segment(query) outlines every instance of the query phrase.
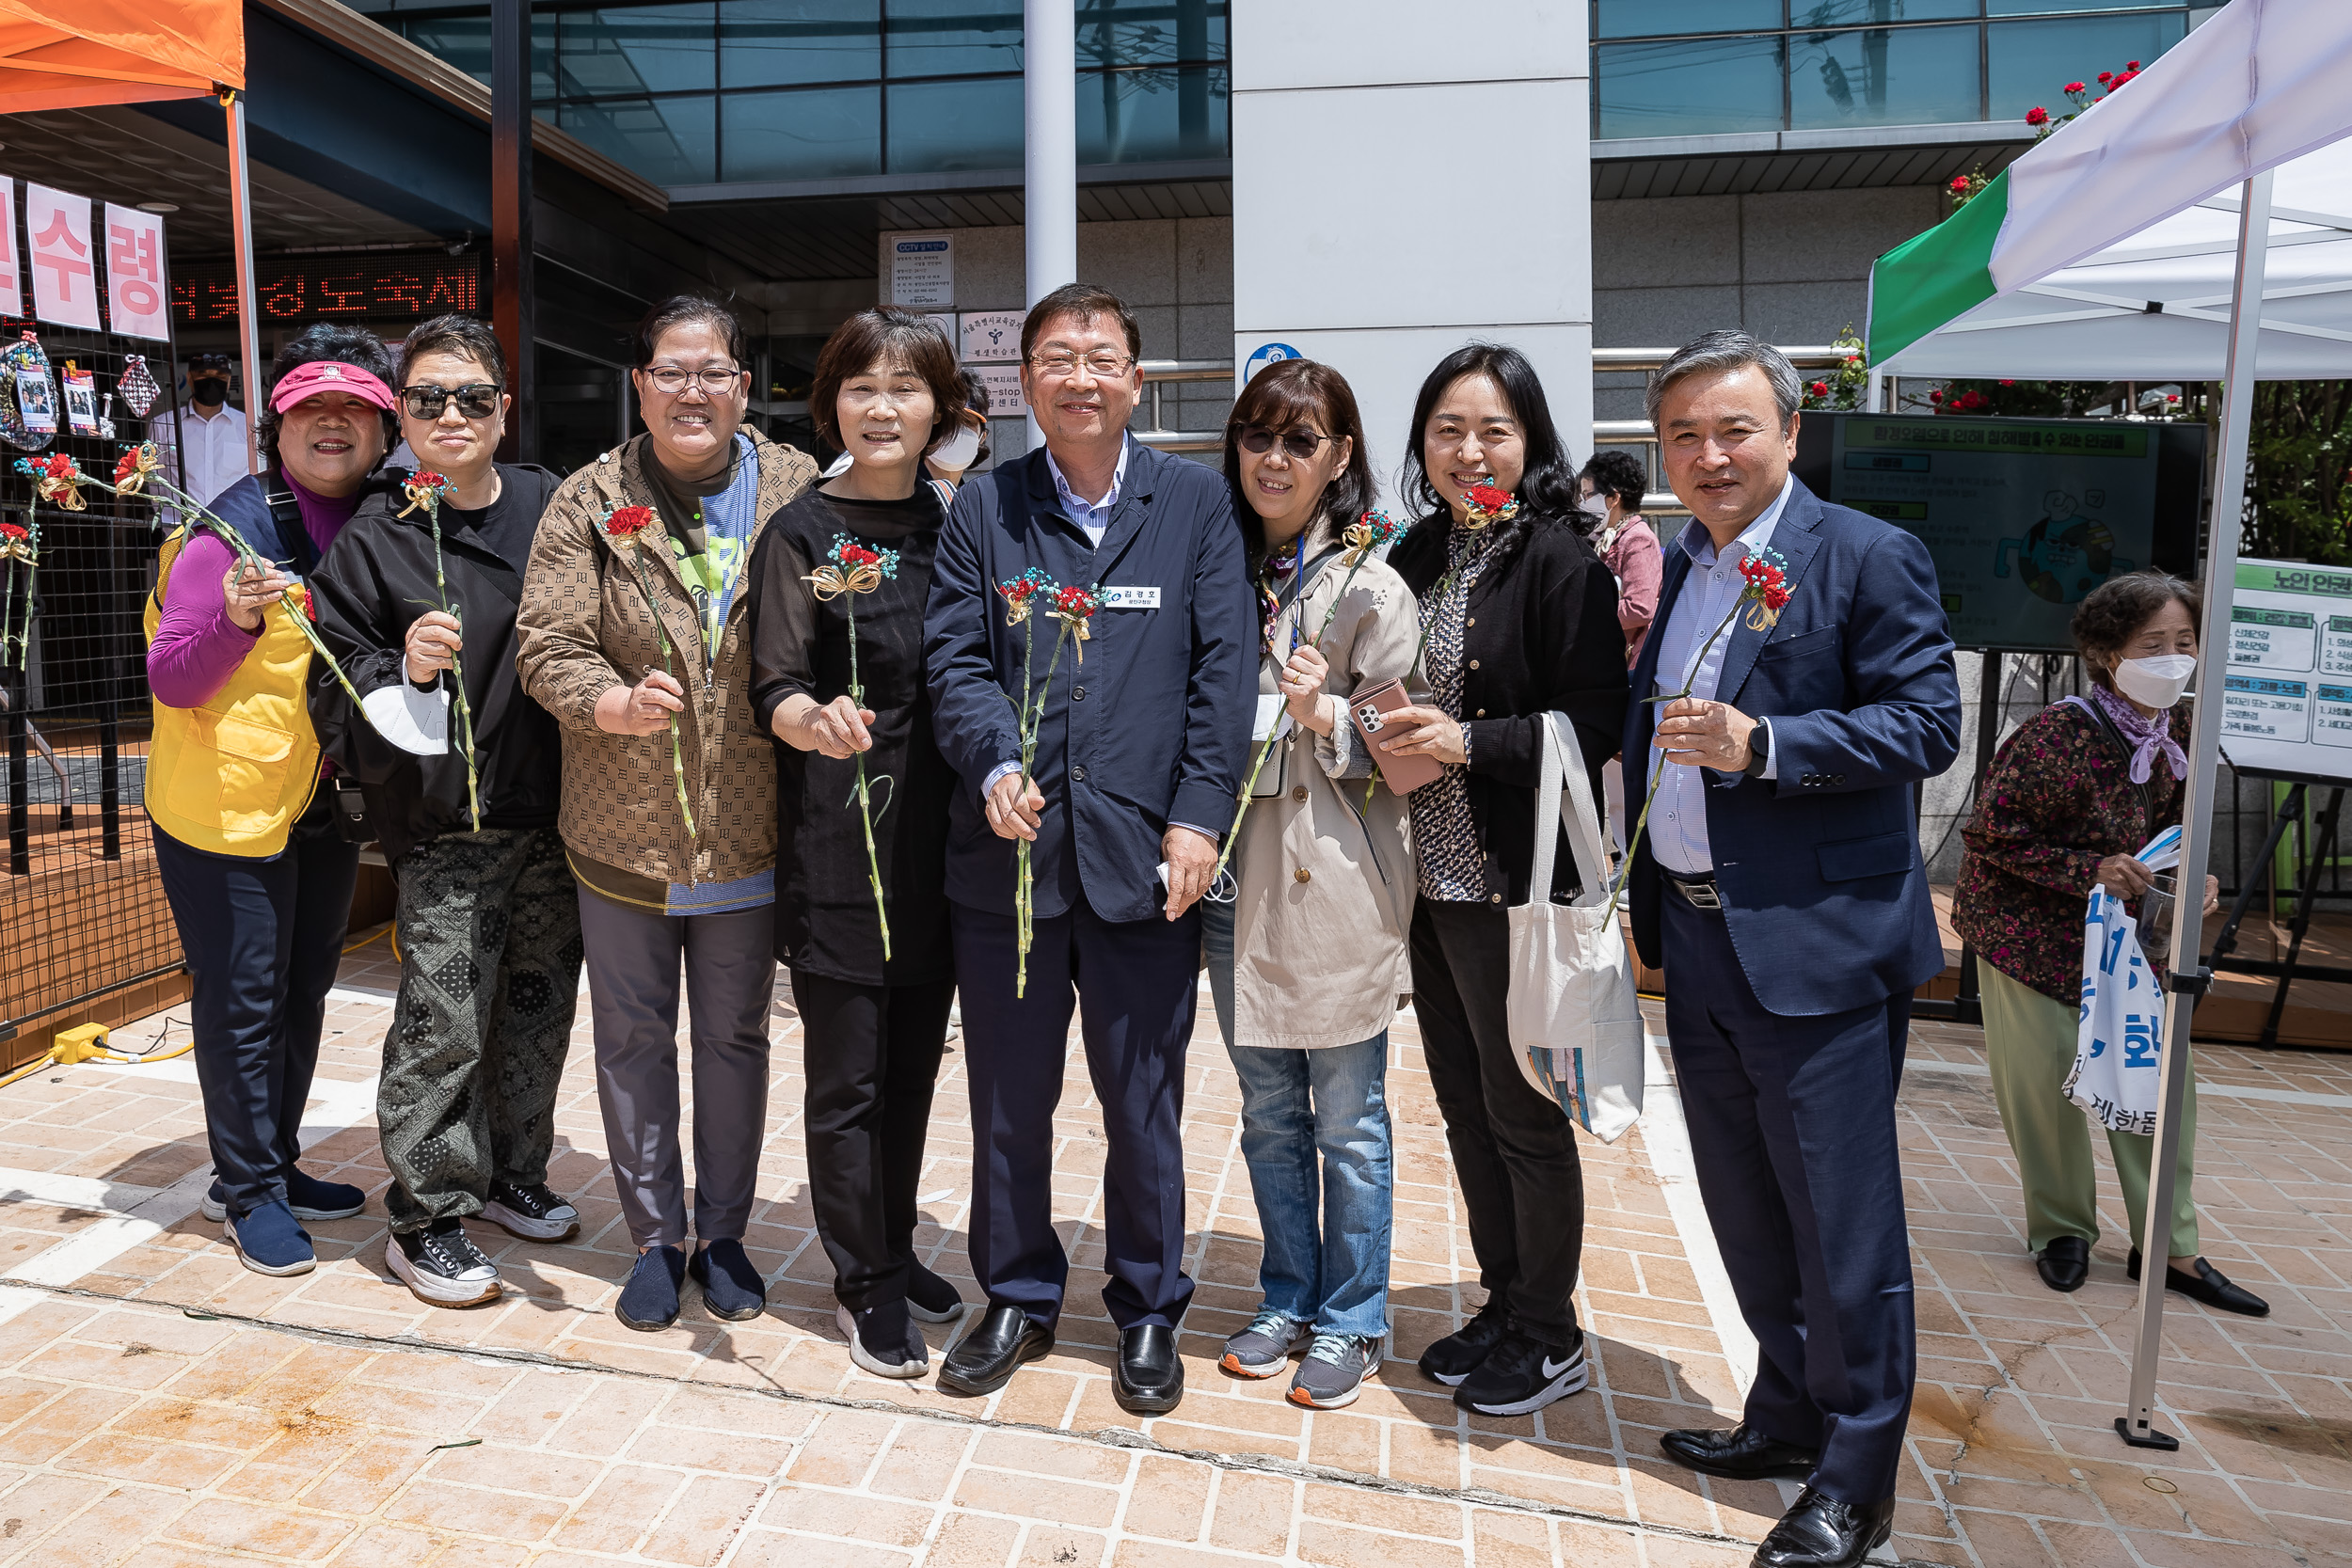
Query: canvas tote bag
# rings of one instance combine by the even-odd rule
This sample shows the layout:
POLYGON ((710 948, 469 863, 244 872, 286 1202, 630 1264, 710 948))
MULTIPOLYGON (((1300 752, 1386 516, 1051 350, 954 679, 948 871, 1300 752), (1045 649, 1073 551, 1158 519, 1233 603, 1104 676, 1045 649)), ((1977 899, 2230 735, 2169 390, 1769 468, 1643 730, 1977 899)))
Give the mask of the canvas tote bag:
POLYGON ((1510 958, 1507 1012, 1510 1042, 1523 1077, 1581 1127, 1612 1143, 1640 1117, 1645 1064, 1645 1032, 1581 752, 1570 720, 1557 712, 1547 715, 1535 816, 1534 856, 1528 903, 1509 909, 1510 958), (1550 902, 1557 835, 1549 827, 1555 817, 1564 824, 1582 876, 1583 894, 1570 906, 1550 902))

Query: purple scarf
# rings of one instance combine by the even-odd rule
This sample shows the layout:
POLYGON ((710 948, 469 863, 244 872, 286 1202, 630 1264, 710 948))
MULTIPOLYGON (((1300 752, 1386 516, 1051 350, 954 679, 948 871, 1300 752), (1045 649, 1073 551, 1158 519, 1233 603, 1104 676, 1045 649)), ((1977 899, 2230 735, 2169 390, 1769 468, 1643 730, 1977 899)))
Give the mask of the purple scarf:
POLYGON ((2170 736, 2170 710, 2151 717, 2143 715, 2131 702, 2102 685, 2093 684, 2090 694, 2132 751, 2128 776, 2136 784, 2149 782, 2154 758, 2159 752, 2166 757, 2175 780, 2185 778, 2188 765, 2184 750, 2170 736))

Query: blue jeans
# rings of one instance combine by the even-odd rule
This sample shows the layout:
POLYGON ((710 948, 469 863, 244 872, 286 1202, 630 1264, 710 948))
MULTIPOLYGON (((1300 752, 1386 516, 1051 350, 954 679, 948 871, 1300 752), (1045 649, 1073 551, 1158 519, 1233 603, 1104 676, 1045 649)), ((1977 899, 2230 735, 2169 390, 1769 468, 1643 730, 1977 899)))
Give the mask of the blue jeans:
POLYGON ((1388 1032, 1354 1044, 1308 1050, 1233 1047, 1233 907, 1202 900, 1204 945, 1218 1020, 1244 1094, 1242 1147, 1264 1238, 1260 1279, 1265 1307, 1327 1333, 1374 1338, 1387 1333, 1386 1301, 1392 1225, 1391 1134, 1384 1090, 1388 1032))

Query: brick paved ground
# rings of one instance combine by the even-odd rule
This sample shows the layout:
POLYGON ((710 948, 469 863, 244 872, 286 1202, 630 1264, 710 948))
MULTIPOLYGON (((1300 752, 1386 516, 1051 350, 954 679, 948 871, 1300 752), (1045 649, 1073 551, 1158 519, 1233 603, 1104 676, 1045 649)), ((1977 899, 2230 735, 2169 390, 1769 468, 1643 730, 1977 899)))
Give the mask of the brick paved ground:
MULTIPOLYGON (((329 1562, 339 1565, 636 1562, 688 1564, 1242 1562, 1739 1564, 1785 1499, 1781 1487, 1703 1481, 1657 1459, 1660 1429, 1728 1422, 1751 1356, 1706 1239, 1671 1095, 1661 1084, 1642 1128, 1613 1148, 1586 1144, 1591 1221, 1579 1313, 1593 1336, 1595 1390, 1520 1420, 1466 1419, 1411 1361, 1479 1299, 1435 1110, 1407 1019, 1391 1076, 1399 1133, 1393 1356, 1356 1407, 1311 1414, 1214 1369, 1216 1347, 1252 1307, 1257 1227, 1237 1148, 1237 1092, 1209 1021, 1192 1064, 1185 1127, 1199 1297, 1184 1336, 1189 1390, 1179 1411, 1143 1421, 1109 1398, 1110 1328, 1097 1298, 1100 1129, 1076 1071, 1058 1123, 1057 1206, 1078 1266, 1057 1351, 983 1402, 857 1373, 833 1328, 829 1274, 812 1235, 799 1130, 799 1028, 780 997, 770 1132, 750 1248, 773 1279, 771 1313, 748 1324, 716 1323, 694 1303, 666 1334, 630 1333, 608 1310, 630 1253, 612 1198, 582 1023, 563 1093, 555 1178, 587 1219, 580 1242, 549 1248, 476 1230, 507 1276, 504 1300, 466 1313, 424 1308, 388 1276, 380 1217, 316 1225, 323 1267, 287 1282, 247 1274, 192 1207, 205 1177, 200 1116, 189 1064, 60 1069, 0 1091, 0 1564, 329 1562)), ((2090 1285, 2071 1299, 2042 1290, 2023 1251, 2013 1179, 1973 1031, 1922 1025, 1902 1106, 1924 1362, 1897 1543, 1905 1558, 1979 1568, 2352 1562, 2352 1303, 2341 1149, 2352 1105, 2352 1058, 2207 1051, 2201 1181, 2209 1254, 2280 1307, 2265 1324, 2224 1319, 2173 1297, 2165 1415, 2181 1454, 2135 1455, 2106 1426, 2122 1406, 2133 1301, 2116 1235, 2101 1242, 2090 1285)), ((349 959, 313 1107, 315 1169, 379 1189, 370 1081, 389 1010, 365 991, 389 984, 380 941, 349 959)), ((969 1153, 959 1055, 949 1056, 921 1199, 931 1265, 971 1290, 962 1247, 969 1153)), ((185 1043, 185 1011, 120 1032, 118 1044, 185 1043)))

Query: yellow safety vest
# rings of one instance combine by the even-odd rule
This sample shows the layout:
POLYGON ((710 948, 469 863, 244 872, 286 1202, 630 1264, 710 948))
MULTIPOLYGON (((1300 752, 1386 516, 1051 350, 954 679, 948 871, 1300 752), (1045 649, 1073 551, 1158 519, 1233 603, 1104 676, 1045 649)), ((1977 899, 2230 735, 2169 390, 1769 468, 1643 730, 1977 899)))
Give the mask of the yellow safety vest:
MULTIPOLYGON (((292 825, 307 808, 316 788, 321 750, 306 705, 307 677, 313 650, 283 603, 265 607, 262 632, 223 689, 199 708, 178 708, 155 699, 145 785, 145 806, 157 828, 193 848, 239 856, 268 857, 284 849, 292 825)), ((169 535, 160 550, 157 584, 144 611, 145 637, 153 641, 170 572, 187 538, 184 527, 169 535)))

